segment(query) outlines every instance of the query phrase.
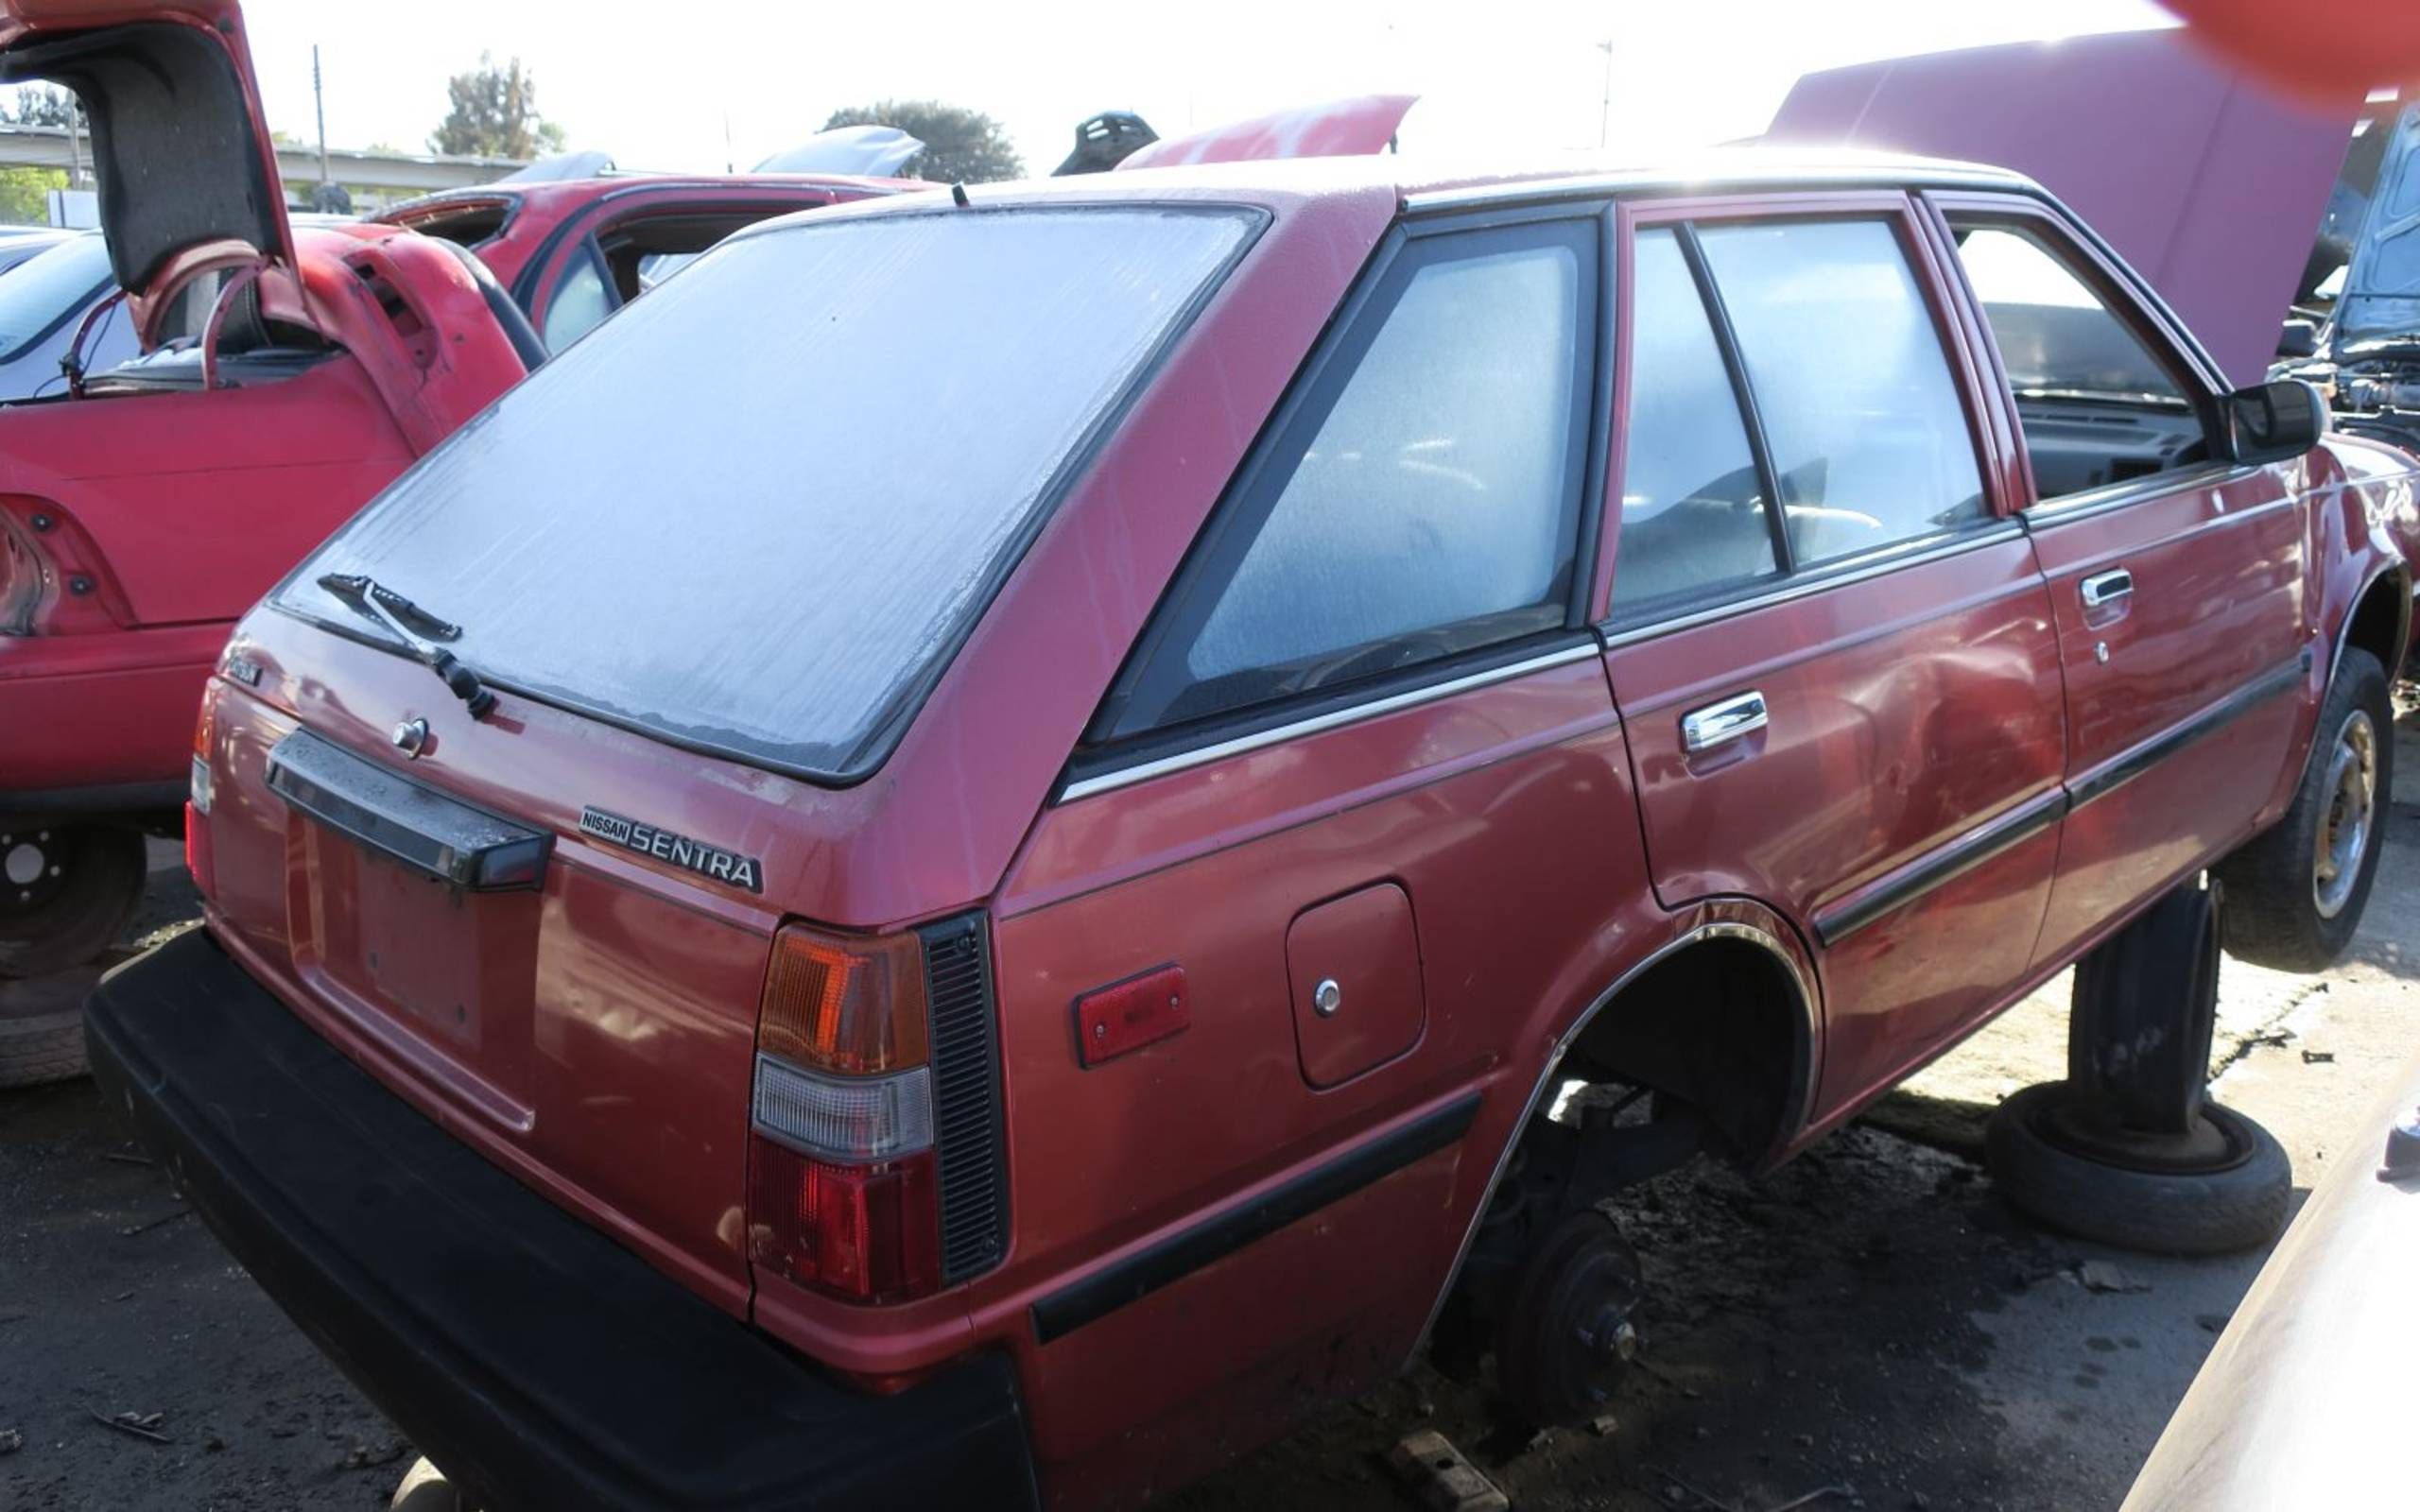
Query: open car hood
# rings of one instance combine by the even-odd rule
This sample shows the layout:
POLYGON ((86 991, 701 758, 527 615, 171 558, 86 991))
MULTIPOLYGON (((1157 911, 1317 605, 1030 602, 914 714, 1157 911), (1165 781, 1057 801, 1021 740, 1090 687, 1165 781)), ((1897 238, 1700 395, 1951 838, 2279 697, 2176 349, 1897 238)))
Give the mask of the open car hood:
MULTIPOLYGON (((2386 134, 2375 184, 2349 248, 2343 284, 2333 308, 2334 350, 2339 359, 2355 360, 2380 353, 2360 352, 2359 344, 2420 335, 2420 106, 2406 106, 2373 127, 2386 134)), ((2401 360, 2411 361, 2413 355, 2406 350, 2401 360)))
POLYGON ((1419 95, 1373 94, 1269 114, 1146 145, 1115 164, 1119 170, 1220 162, 1371 155, 1385 150, 1392 142, 1401 122, 1419 95))
POLYGON ((264 125, 237 0, 175 0, 171 3, 131 4, 125 0, 0 0, 0 82, 50 81, 78 94, 91 124, 100 215, 114 275, 122 287, 140 299, 174 265, 191 267, 196 250, 208 247, 263 254, 292 266, 293 249, 272 143, 264 125))
POLYGON ((2325 102, 2291 98, 2195 48, 2179 30, 2078 37, 1890 60, 1806 75, 1798 80, 1766 133, 1767 142, 1848 146, 1992 163, 2027 173, 2073 208, 2156 287, 2237 385, 2260 382, 2276 349, 2279 322, 2293 299, 2362 100, 2360 89, 2345 89, 2325 102))

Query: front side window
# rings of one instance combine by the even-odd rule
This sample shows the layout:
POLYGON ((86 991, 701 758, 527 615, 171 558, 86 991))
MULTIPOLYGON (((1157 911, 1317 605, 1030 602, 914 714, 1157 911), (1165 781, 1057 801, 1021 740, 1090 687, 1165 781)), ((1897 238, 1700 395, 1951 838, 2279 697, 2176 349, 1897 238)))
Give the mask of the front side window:
POLYGON ((2039 499, 2048 500, 2152 474, 2209 456, 2202 421, 2179 380, 2098 293, 2037 232, 2012 223, 1953 226, 1964 275, 1987 320, 2014 398, 2039 499))
POLYGON ((1702 227, 1699 234, 1709 269, 1731 322, 1766 433, 1794 565, 1805 566, 1932 535, 1988 516, 1973 437, 1935 321, 1890 222, 1879 219, 1754 222, 1702 227))
POLYGON ((1102 207, 912 212, 800 221, 734 237, 512 388, 359 512, 273 593, 272 605, 354 635, 382 635, 319 582, 325 574, 364 575, 462 627, 448 648, 497 685, 671 740, 814 778, 854 780, 878 764, 1035 530, 1090 438, 1236 258, 1261 220, 1250 210, 1102 207))
POLYGON ((1731 380, 1700 292, 1672 230, 1643 231, 1634 242, 1629 386, 1613 601, 1617 612, 1772 574, 1777 566, 1768 504, 1731 380))
POLYGON ((1594 360, 1595 224, 1562 221, 1410 242, 1311 386, 1308 401, 1215 524, 1196 564, 1173 593, 1134 675, 1113 696, 1106 733, 1128 734, 1385 674, 1562 626, 1571 590, 1587 431, 1584 402, 1594 360))

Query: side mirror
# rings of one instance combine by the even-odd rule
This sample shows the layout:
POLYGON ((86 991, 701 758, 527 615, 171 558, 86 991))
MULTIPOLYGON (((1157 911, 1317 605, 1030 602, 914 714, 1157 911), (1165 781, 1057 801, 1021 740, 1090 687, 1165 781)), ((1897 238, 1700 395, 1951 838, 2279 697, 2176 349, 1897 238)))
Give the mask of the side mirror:
POLYGON ((2265 462, 2297 457, 2312 449, 2329 427, 2327 405, 2316 387, 2306 381, 2287 379, 2236 390, 2224 401, 2236 460, 2242 462, 2265 462))
POLYGON ((2277 358, 2283 360, 2308 360, 2318 354, 2318 331, 2315 321, 2303 318, 2290 318, 2284 320, 2275 353, 2277 358))

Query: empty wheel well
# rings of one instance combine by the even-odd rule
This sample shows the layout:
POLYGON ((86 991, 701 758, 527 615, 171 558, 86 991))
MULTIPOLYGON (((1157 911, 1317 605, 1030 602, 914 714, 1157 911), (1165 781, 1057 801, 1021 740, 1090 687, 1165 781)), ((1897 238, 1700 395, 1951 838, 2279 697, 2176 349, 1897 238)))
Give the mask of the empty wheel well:
POLYGON ((2387 672, 2391 682, 2402 674, 2410 626, 2411 589, 2406 576, 2400 571, 2388 571, 2371 584, 2352 612, 2342 642, 2346 646, 2362 648, 2377 657, 2387 672))
POLYGON ((1807 1018, 1792 975, 1768 948, 1740 939, 1714 938, 1689 947, 1650 967, 1603 1006, 1577 1039, 1565 1068, 1568 1075, 1650 1087, 1692 1107, 1703 1116, 1725 1154, 1742 1164, 1766 1157, 1792 1129, 1804 1094, 1809 1057, 1807 1018))

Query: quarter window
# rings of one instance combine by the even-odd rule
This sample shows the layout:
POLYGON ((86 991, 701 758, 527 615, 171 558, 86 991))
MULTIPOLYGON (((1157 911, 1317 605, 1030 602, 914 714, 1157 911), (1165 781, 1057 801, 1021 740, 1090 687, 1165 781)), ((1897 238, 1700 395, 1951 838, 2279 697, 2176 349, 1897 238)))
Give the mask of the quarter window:
POLYGON ((1639 233, 1634 247, 1628 410, 1614 594, 1617 611, 1774 573, 1777 565, 1769 507, 1732 384, 1698 287, 1672 231, 1650 230, 1639 233))
POLYGON ((1584 411, 1594 357, 1595 222, 1555 222, 1414 240, 1394 262, 1273 446, 1228 502, 1168 603, 1133 673, 1104 712, 1104 735, 1123 735, 1376 677, 1563 626, 1571 592, 1587 434, 1584 411))
POLYGON ((1882 220, 1792 221, 1705 226, 1699 233, 1708 266, 1733 326, 1765 430, 1794 564, 1804 566, 1930 535, 1984 518, 1987 512, 1972 435, 1944 352, 1941 335, 1890 224, 1882 220))

